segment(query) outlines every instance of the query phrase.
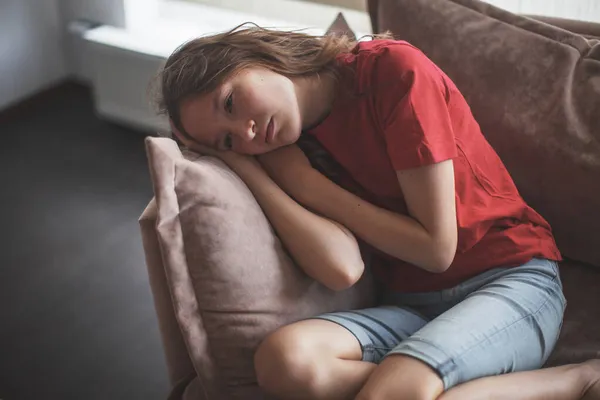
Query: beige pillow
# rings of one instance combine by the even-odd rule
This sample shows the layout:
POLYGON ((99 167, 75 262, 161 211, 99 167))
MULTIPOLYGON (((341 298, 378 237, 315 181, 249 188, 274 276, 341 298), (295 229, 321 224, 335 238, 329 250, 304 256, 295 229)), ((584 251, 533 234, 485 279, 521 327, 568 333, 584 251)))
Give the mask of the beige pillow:
POLYGON ((157 206, 156 229, 164 266, 177 320, 198 376, 198 383, 206 399, 258 399, 262 396, 256 382, 253 367, 253 355, 260 341, 269 333, 285 324, 328 311, 370 306, 373 302, 371 279, 368 272, 357 285, 343 292, 332 292, 310 278, 294 265, 252 194, 243 182, 220 160, 188 153, 184 156, 174 141, 166 138, 148 138, 146 142, 148 158, 157 206))

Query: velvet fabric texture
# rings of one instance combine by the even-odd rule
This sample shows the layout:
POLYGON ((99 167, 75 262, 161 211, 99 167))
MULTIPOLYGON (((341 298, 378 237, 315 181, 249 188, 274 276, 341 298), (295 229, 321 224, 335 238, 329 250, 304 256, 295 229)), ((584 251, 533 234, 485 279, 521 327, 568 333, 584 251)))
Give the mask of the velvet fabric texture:
MULTIPOLYGON (((253 356, 258 344, 271 332, 288 323, 334 310, 362 308, 373 304, 372 282, 367 272, 357 286, 341 292, 333 292, 305 275, 291 260, 250 191, 240 179, 219 160, 188 153, 184 156, 174 141, 166 138, 147 138, 147 151, 156 201, 156 233, 167 285, 174 310, 173 315, 198 378, 184 390, 204 393, 205 399, 258 399, 261 395, 254 373, 253 356)), ((175 381, 185 378, 185 363, 171 372, 175 381)))
POLYGON ((334 21, 328 29, 326 34, 333 35, 339 34, 340 35, 344 35, 356 40, 356 36, 348 24, 343 14, 343 13, 339 12, 334 21))
POLYGON ((600 192, 600 42, 529 18, 513 14, 477 0, 378 0, 377 25, 381 31, 390 30, 396 38, 408 41, 419 48, 450 76, 466 98, 485 136, 501 157, 526 201, 545 217, 552 225, 559 247, 565 256, 600 266, 600 209, 598 201, 600 192))
POLYGON ((561 264, 561 277, 563 282, 564 292, 567 302, 567 306, 560 337, 554 350, 545 366, 554 366, 581 362, 594 358, 600 358, 600 322, 598 318, 600 301, 600 268, 578 262, 567 260, 561 264))
POLYGON ((146 264, 161 336, 170 381, 174 386, 179 382, 189 380, 190 375, 195 373, 173 310, 171 292, 162 260, 162 256, 156 229, 157 208, 155 199, 152 199, 142 214, 139 220, 146 264))
POLYGON ((372 20, 379 31, 390 31, 396 38, 408 41, 419 48, 453 79, 467 100, 486 137, 502 158, 525 200, 544 216, 552 225, 557 242, 564 255, 581 262, 569 260, 561 264, 561 274, 568 303, 560 340, 546 365, 559 365, 600 357, 600 322, 596 316, 600 297, 600 157, 600 39, 600 25, 596 24, 545 17, 530 18, 513 14, 476 0, 369 0, 372 20))

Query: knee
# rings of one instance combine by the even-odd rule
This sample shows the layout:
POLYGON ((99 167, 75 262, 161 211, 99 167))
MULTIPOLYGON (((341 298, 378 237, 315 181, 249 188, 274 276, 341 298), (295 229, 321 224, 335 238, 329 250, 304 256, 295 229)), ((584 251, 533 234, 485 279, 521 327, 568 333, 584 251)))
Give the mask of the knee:
POLYGON ((319 364, 314 349, 305 335, 301 335, 291 327, 284 327, 267 337, 261 344, 255 354, 254 363, 257 380, 260 387, 268 393, 284 397, 291 393, 296 396, 303 392, 311 398, 318 390, 319 364))
POLYGON ((384 390, 376 391, 361 391, 353 400, 394 400, 400 398, 408 400, 435 400, 440 398, 441 394, 432 394, 424 387, 414 387, 412 388, 396 388, 399 390, 389 391, 384 390))
POLYGON ((408 400, 437 400, 444 391, 442 380, 436 372, 424 363, 416 359, 407 356, 399 355, 394 355, 385 359, 376 369, 354 400, 389 400, 401 398, 408 400))

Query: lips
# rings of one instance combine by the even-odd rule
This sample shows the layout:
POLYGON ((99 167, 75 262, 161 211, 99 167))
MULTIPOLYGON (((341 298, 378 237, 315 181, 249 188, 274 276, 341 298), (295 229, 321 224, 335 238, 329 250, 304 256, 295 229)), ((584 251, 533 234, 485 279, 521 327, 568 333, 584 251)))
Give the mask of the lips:
POLYGON ((265 138, 267 143, 272 143, 274 138, 275 133, 274 124, 273 118, 271 118, 267 126, 266 134, 266 138, 265 138))

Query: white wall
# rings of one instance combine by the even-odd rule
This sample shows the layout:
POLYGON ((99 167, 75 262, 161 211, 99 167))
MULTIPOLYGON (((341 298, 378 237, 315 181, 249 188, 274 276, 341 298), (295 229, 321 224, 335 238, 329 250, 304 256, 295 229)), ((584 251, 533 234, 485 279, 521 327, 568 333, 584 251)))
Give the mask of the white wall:
POLYGON ((18 101, 58 81, 66 76, 67 70, 65 64, 61 38, 62 21, 60 16, 58 0, 0 0, 0 109, 18 101))
POLYGON ((88 19, 105 24, 121 27, 125 27, 125 11, 124 0, 59 0, 61 13, 64 21, 71 21, 80 18, 88 19))
POLYGON ((65 78, 71 73, 77 73, 78 66, 73 62, 73 53, 79 51, 69 39, 67 32, 67 22, 81 18, 121 27, 125 25, 124 0, 0 0, 0 110, 56 83, 65 78))
POLYGON ((98 23, 119 27, 126 27, 125 8, 125 4, 127 0, 59 0, 59 5, 63 23, 63 31, 62 38, 64 46, 65 61, 68 73, 74 78, 80 81, 87 82, 90 80, 90 68, 88 51, 83 40, 76 34, 69 33, 68 26, 70 22, 77 20, 86 20, 98 23))

